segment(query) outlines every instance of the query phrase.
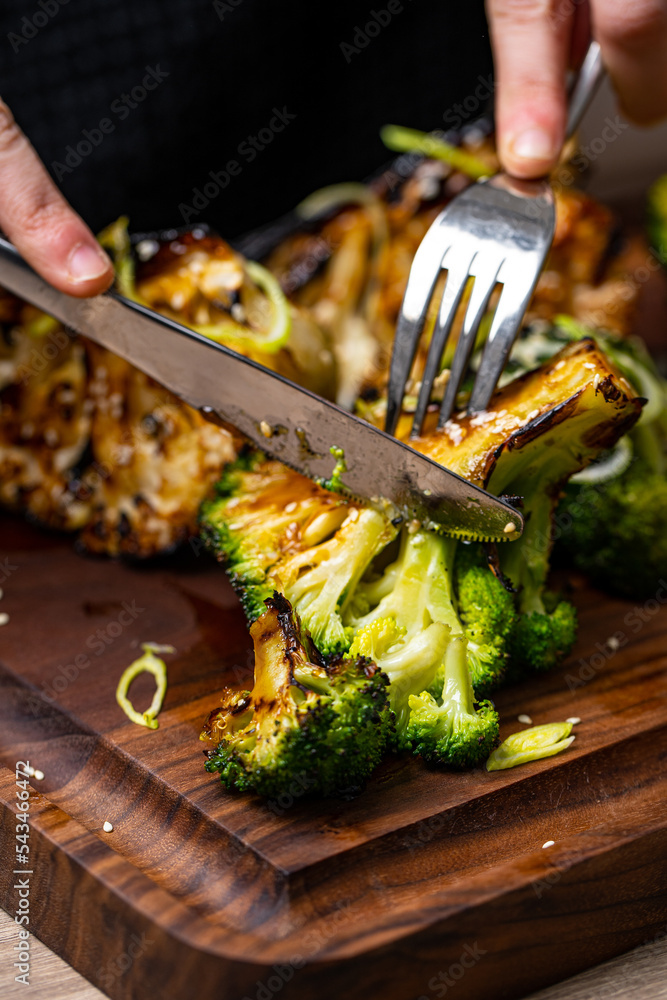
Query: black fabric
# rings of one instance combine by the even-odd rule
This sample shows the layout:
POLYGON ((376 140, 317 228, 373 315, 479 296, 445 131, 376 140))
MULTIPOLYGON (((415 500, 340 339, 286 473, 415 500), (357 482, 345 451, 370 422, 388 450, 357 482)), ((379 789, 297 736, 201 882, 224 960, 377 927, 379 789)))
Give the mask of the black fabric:
MULTIPOLYGON (((489 78, 491 63, 482 0, 399 0, 318 5, 290 0, 44 0, 3 0, 0 16, 4 52, 0 65, 0 91, 72 204, 96 230, 126 212, 135 231, 182 225, 190 208, 190 221, 206 221, 230 237, 278 216, 315 188, 335 181, 363 178, 390 156, 378 138, 378 128, 387 121, 428 129, 453 123, 452 107, 480 89, 480 80, 489 78), (276 131, 261 133, 267 142, 261 152, 245 140, 274 125, 276 131), (228 161, 237 161, 236 172, 221 190, 228 161), (142 89, 144 77, 154 89, 142 89)), ((484 110, 469 99, 470 118, 484 110)))

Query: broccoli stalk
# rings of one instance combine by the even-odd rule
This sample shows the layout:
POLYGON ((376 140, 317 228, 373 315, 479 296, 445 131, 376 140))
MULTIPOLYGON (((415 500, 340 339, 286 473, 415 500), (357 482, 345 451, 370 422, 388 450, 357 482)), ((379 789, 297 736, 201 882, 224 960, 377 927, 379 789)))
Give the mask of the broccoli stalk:
POLYGON ((300 788, 325 795, 362 784, 380 760, 392 726, 387 697, 387 679, 368 659, 335 659, 326 666, 307 635, 303 634, 289 601, 277 593, 265 602, 267 609, 250 628, 255 650, 255 682, 252 692, 224 690, 221 706, 209 716, 201 738, 211 744, 205 769, 218 773, 226 788, 274 797, 287 793, 297 777, 300 788))
MULTIPOLYGON (((439 696, 447 685, 447 667, 451 643, 462 650, 466 689, 470 688, 470 718, 477 716, 472 704, 471 674, 481 688, 488 689, 497 685, 504 669, 507 655, 505 644, 513 617, 512 598, 487 569, 473 563, 459 568, 458 575, 463 584, 465 619, 459 618, 454 583, 454 568, 459 541, 421 530, 412 533, 403 529, 398 557, 376 578, 359 584, 345 620, 355 634, 350 654, 370 656, 389 679, 389 701, 396 718, 396 745, 398 749, 415 748, 411 731, 414 698, 423 697, 438 705, 429 691, 435 691, 439 696), (495 634, 492 623, 499 621, 505 611, 509 612, 507 626, 495 634)), ((465 752, 445 740, 432 748, 429 759, 448 765, 460 766, 465 752)), ((477 755, 471 754, 470 765, 476 763, 477 755)))
POLYGON ((441 697, 437 701, 429 691, 409 696, 410 717, 407 733, 415 752, 420 754, 428 761, 460 768, 472 767, 486 760, 498 740, 499 724, 498 715, 489 701, 483 701, 475 707, 472 686, 467 664, 466 641, 462 636, 452 637, 447 647, 444 666, 444 680, 441 697))

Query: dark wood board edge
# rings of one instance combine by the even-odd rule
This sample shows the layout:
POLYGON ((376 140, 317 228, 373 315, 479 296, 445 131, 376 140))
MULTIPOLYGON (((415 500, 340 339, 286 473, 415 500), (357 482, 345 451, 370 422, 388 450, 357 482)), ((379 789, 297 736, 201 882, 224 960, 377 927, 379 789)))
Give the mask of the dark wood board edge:
MULTIPOLYGON (((33 875, 30 931, 114 1000, 187 1000, 196 992, 198 1000, 260 1000, 281 982, 280 995, 291 1000, 344 996, 354 1000, 380 995, 391 1000, 439 997, 450 968, 461 1000, 491 997, 512 999, 559 981, 652 938, 667 922, 667 830, 665 826, 592 849, 568 869, 545 871, 524 864, 524 880, 505 894, 496 894, 475 908, 461 909, 404 938, 337 961, 316 961, 294 970, 302 962, 254 963, 220 953, 220 932, 156 886, 95 836, 40 795, 32 798, 31 854, 33 875)), ((0 825, 2 856, 8 857, 14 834, 13 774, 3 769, 0 825)), ((10 868, 0 876, 0 905, 12 915, 17 905, 10 868)))

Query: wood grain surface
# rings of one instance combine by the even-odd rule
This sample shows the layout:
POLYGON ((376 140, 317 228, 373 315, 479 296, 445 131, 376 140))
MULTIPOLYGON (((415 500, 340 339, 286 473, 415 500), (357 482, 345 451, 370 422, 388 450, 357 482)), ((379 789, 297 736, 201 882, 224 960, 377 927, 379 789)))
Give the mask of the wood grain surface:
MULTIPOLYGON (((5 519, 0 547, 12 567, 2 604, 11 617, 0 636, 0 752, 7 769, 0 777, 2 855, 11 847, 15 825, 14 764, 25 759, 45 773, 31 800, 32 928, 45 943, 113 998, 192 997, 226 1000, 380 995, 388 998, 439 997, 449 977, 458 997, 520 997, 655 937, 667 924, 667 835, 665 809, 667 736, 666 611, 659 598, 638 609, 577 585, 573 595, 581 616, 580 644, 564 667, 499 694, 503 736, 519 728, 516 715, 527 712, 536 724, 580 716, 576 741, 566 754, 505 772, 441 773, 414 759, 388 759, 359 797, 312 801, 296 783, 294 794, 274 803, 227 793, 204 770, 198 732, 223 683, 243 684, 251 672, 248 639, 238 608, 220 570, 202 557, 136 567, 78 557, 68 541, 43 536, 12 519, 5 519), (173 644, 178 652, 168 660, 169 689, 157 732, 130 724, 114 701, 118 677, 146 640, 173 644)), ((10 913, 16 906, 11 874, 0 875, 0 904, 10 913)), ((141 680, 132 691, 137 704, 151 696, 141 680)))
MULTIPOLYGON (((631 996, 635 1000, 661 1000, 667 996, 667 928, 654 939, 626 953, 537 993, 532 993, 522 1000, 609 1000, 631 996)), ((15 956, 13 949, 16 942, 16 925, 12 919, 0 909, 0 989, 3 1000, 43 1000, 48 990, 49 1000, 103 1000, 105 995, 91 984, 36 938, 32 939, 30 983, 26 986, 15 982, 12 966, 15 956)), ((386 994, 382 990, 371 996, 371 1000, 378 1000, 386 994)))

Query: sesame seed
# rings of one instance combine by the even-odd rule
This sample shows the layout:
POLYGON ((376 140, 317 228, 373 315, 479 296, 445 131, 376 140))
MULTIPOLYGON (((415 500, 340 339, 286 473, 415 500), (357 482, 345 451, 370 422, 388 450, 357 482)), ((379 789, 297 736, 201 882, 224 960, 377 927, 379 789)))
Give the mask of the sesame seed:
POLYGON ((614 636, 612 636, 607 639, 606 644, 612 651, 616 651, 620 645, 619 640, 614 636))
POLYGON ((262 434, 266 438, 270 438, 272 435, 272 429, 270 424, 266 421, 262 420, 259 425, 259 429, 262 434))
POLYGON ((8 613, 4 612, 0 613, 0 626, 4 626, 8 623, 10 619, 8 613))
POLYGON ((579 717, 571 717, 566 720, 566 722, 572 725, 580 724, 581 720, 579 717))
POLYGON ((289 503, 284 507, 284 511, 287 513, 291 513, 296 510, 297 506, 297 502, 293 501, 289 503))
POLYGON ((508 522, 503 529, 504 533, 509 534, 515 533, 517 529, 514 522, 508 522))
POLYGON ((103 825, 103 828, 104 832, 108 833, 113 831, 113 826, 109 821, 105 821, 103 825))
POLYGON ((518 722, 528 725, 532 725, 532 718, 526 714, 521 714, 517 718, 518 722))
POLYGON ((34 769, 34 778, 40 781, 44 779, 44 773, 40 770, 36 769, 35 771, 34 769))
POLYGON ((555 845, 555 841, 551 840, 547 840, 542 846, 543 850, 544 849, 548 848, 555 845))

